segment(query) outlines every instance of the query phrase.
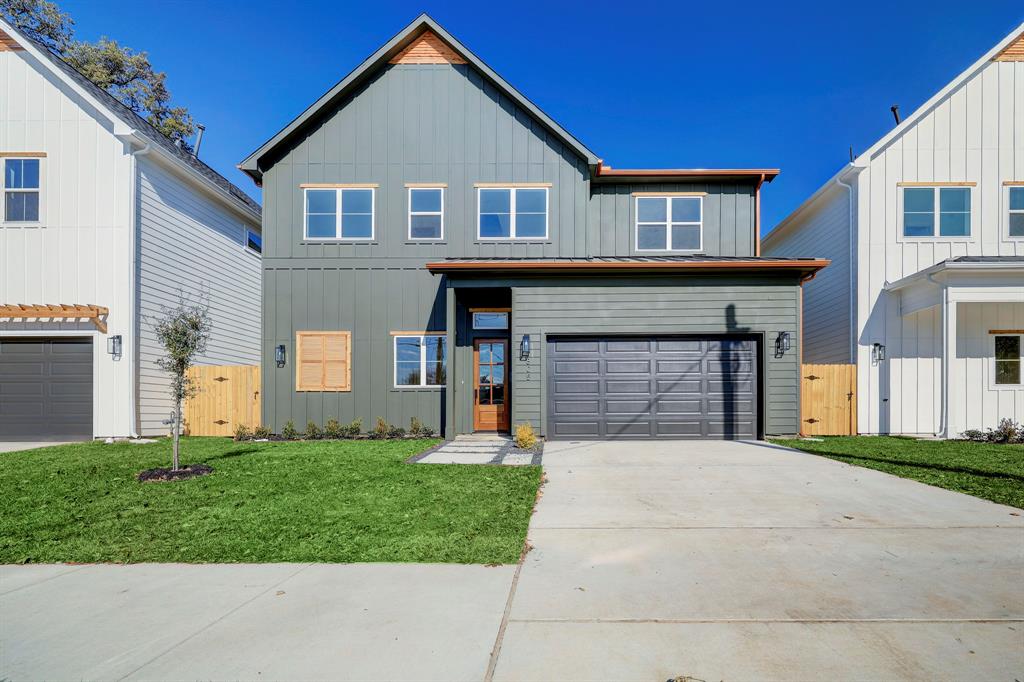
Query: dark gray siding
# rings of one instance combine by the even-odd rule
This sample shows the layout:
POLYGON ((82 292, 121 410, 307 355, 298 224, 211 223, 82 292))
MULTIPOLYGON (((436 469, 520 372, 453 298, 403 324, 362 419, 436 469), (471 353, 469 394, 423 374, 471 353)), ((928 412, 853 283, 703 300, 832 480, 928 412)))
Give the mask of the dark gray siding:
POLYGON ((513 423, 529 422, 542 430, 546 402, 544 377, 546 336, 560 334, 638 334, 763 333, 765 394, 770 397, 764 408, 766 434, 791 434, 799 431, 798 362, 799 289, 795 279, 733 279, 727 282, 692 278, 605 279, 601 281, 569 280, 517 284, 512 290, 513 314, 512 346, 517 349, 524 334, 531 334, 532 350, 529 362, 520 362, 516 353, 512 371, 513 423), (781 358, 774 358, 774 341, 778 331, 789 331, 793 340, 792 349, 781 358))

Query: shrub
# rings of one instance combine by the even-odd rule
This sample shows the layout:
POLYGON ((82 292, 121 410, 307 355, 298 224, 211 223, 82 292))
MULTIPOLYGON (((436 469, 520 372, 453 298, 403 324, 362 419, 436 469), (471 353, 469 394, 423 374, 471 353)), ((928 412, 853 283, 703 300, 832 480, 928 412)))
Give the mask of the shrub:
POLYGON ((986 442, 1002 444, 1024 443, 1024 426, 1009 418, 1002 418, 995 429, 988 429, 984 431, 972 429, 961 432, 960 437, 967 440, 978 442, 986 442))
POLYGON ((243 424, 238 424, 235 428, 233 437, 234 441, 247 441, 252 439, 253 435, 249 428, 243 424))
POLYGON ((387 435, 388 438, 401 438, 405 436, 406 432, 404 428, 394 425, 389 425, 387 435))
POLYGON ((253 440, 264 440, 269 439, 272 433, 269 427, 265 426, 258 426, 253 429, 252 436, 253 440))
POLYGON ((341 438, 345 435, 341 425, 336 419, 332 418, 325 423, 323 436, 326 438, 331 439, 337 439, 341 438))
POLYGON ((520 423, 515 429, 514 441, 516 446, 521 449, 531 449, 537 444, 538 440, 537 436, 531 424, 527 423, 520 423))
POLYGON ((286 440, 293 440, 298 439, 299 435, 292 420, 288 420, 281 431, 281 437, 286 440))
POLYGON ((378 416, 376 419, 374 428, 370 435, 375 438, 382 439, 388 437, 391 427, 384 418, 378 416))
POLYGON ((343 436, 349 438, 354 438, 360 435, 362 428, 362 418, 355 418, 352 422, 342 427, 343 436))
POLYGON ((967 440, 977 442, 988 442, 988 435, 985 431, 974 429, 970 429, 961 433, 961 438, 967 440))
POLYGON ((408 434, 418 437, 429 437, 433 435, 433 429, 423 424, 421 420, 416 417, 412 417, 408 434))
POLYGON ((304 436, 308 440, 316 440, 322 438, 323 434, 314 420, 308 420, 304 436))

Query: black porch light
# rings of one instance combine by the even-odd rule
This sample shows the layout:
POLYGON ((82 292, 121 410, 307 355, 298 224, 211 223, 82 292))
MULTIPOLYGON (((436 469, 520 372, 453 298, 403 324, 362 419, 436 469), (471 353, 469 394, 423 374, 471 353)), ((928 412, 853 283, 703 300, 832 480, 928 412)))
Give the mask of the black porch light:
POLYGON ((520 348, 520 360, 525 361, 529 359, 530 351, 530 334, 524 334, 521 341, 520 348))
POLYGON ((775 353, 776 357, 782 357, 785 353, 791 349, 791 341, 789 332, 783 331, 779 331, 775 343, 775 353))
POLYGON ((280 368, 284 367, 286 363, 286 348, 284 344, 276 345, 275 352, 275 358, 276 366, 280 368))

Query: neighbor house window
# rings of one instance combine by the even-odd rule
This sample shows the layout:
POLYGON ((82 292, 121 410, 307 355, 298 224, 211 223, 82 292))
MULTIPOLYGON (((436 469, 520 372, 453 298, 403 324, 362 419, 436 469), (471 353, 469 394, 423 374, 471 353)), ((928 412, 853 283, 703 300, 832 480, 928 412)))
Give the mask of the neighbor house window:
POLYGON ((702 249, 702 196, 637 196, 635 208, 635 247, 637 251, 698 251, 702 249))
POLYGON ((394 335, 394 382, 396 387, 421 387, 444 386, 446 382, 446 337, 442 334, 425 334, 421 335, 394 335))
POLYGON ((473 329, 484 330, 505 330, 509 328, 507 311, 474 311, 472 314, 472 325, 473 329))
POLYGON ((548 188, 519 188, 510 187, 506 188, 478 188, 478 238, 483 239, 546 239, 548 235, 548 188))
POLYGON ((4 221, 9 222, 22 222, 31 223, 40 221, 40 158, 4 158, 4 221))
POLYGON ((971 189, 967 187, 903 187, 903 236, 908 237, 952 237, 969 237, 971 218, 971 189))
POLYGON ((351 331, 298 331, 296 335, 296 391, 329 391, 346 392, 351 390, 351 331))
POLYGON ((372 240, 374 236, 374 188, 305 188, 305 235, 306 239, 368 240, 372 240))
POLYGON ((246 228, 246 247, 257 254, 262 254, 262 239, 260 234, 246 228))
POLYGON ((443 238, 443 188, 437 187, 424 188, 416 187, 409 187, 409 239, 414 240, 439 240, 443 238))
POLYGON ((1010 237, 1024 237, 1024 186, 1010 186, 1008 190, 1009 216, 1009 222, 1008 233, 1010 237))
POLYGON ((994 335, 995 385, 1022 385, 1022 340, 1024 336, 1020 335, 994 335))

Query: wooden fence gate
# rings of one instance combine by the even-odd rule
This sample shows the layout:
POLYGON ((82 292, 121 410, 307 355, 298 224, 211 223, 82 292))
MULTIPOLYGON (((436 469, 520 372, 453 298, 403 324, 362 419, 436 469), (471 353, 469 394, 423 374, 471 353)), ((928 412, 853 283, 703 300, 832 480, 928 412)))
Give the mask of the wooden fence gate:
POLYGON ((801 389, 801 434, 807 436, 832 435, 857 435, 856 365, 848 364, 803 364, 802 368, 801 389))
POLYGON ((198 436, 232 436, 237 425, 243 425, 252 428, 261 424, 260 366, 230 365, 226 366, 193 366, 189 371, 189 377, 195 382, 196 394, 188 399, 184 411, 186 434, 198 436))

